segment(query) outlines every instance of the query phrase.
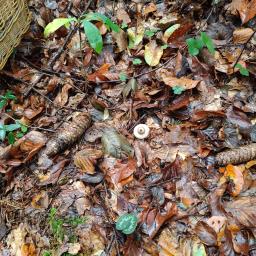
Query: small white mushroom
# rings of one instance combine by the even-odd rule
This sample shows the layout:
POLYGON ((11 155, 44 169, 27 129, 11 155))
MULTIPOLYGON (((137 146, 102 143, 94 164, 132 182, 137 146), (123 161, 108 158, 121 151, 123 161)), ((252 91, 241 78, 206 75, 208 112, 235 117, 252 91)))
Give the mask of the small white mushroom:
POLYGON ((148 137, 149 135, 150 130, 149 127, 145 124, 137 124, 139 125, 135 126, 134 131, 133 130, 134 136, 138 139, 144 139, 148 137))

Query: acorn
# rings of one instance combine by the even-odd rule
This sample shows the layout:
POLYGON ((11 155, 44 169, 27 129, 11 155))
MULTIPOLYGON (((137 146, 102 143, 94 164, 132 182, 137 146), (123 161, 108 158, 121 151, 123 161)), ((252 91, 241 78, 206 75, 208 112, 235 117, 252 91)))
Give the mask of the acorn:
POLYGON ((150 130, 148 126, 145 124, 139 124, 137 125, 136 125, 133 132, 134 136, 138 139, 144 139, 148 137, 149 135, 150 130))

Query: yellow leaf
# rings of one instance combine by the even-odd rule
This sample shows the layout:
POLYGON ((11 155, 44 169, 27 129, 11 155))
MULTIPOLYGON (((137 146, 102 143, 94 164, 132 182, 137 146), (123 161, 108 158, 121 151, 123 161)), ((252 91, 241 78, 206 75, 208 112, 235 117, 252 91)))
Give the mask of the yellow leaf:
POLYGON ((144 57, 146 62, 149 66, 154 66, 158 65, 161 58, 163 54, 163 49, 159 46, 157 44, 155 40, 150 41, 145 47, 144 57))

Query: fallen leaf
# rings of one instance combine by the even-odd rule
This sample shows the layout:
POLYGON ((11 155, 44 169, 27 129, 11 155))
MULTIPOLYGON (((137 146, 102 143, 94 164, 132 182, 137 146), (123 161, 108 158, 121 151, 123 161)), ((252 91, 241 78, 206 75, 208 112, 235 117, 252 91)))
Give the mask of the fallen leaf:
POLYGON ((128 45, 127 36, 125 32, 121 29, 120 28, 119 32, 115 32, 113 31, 112 33, 114 41, 116 42, 118 47, 117 52, 121 52, 127 49, 128 45))
POLYGON ((95 168, 94 164, 96 163, 96 160, 102 157, 102 151, 100 150, 95 149, 91 148, 87 148, 76 153, 74 157, 74 162, 75 166, 81 169, 83 173, 94 174, 95 172, 95 168))
POLYGON ((163 72, 161 73, 161 77, 164 83, 169 86, 172 87, 179 86, 184 87, 185 90, 191 89, 196 87, 200 81, 198 80, 194 80, 184 77, 178 78, 171 76, 168 75, 163 72))
POLYGON ((145 29, 143 25, 144 24, 140 24, 137 29, 134 27, 128 29, 127 32, 129 40, 129 44, 128 47, 132 49, 136 49, 141 42, 142 42, 144 34, 145 29))
POLYGON ((133 159, 128 159, 127 161, 123 161, 118 159, 112 158, 105 158, 101 164, 100 165, 101 170, 106 174, 106 179, 116 187, 121 186, 123 186, 131 182, 133 178, 133 174, 136 170, 136 161, 133 159))
POLYGON ((127 12, 122 8, 118 8, 116 14, 118 20, 123 22, 124 24, 128 24, 132 21, 131 20, 127 12))
POLYGON ((69 84, 65 84, 62 88, 60 93, 58 94, 54 100, 54 102, 56 105, 63 106, 67 103, 69 95, 68 96, 69 91, 72 87, 73 86, 69 84))
POLYGON ((243 172, 245 169, 245 167, 241 165, 239 166, 235 166, 230 164, 225 167, 224 175, 221 180, 220 178, 220 183, 223 183, 227 181, 232 181, 231 188, 229 189, 232 196, 236 196, 239 195, 243 188, 244 182, 243 172), (235 186, 232 186, 233 185, 235 186))
POLYGON ((21 250, 21 256, 36 256, 37 254, 36 249, 34 245, 35 244, 30 243, 26 243, 22 245, 21 250))
POLYGON ((158 46, 155 40, 150 41, 145 47, 144 57, 146 62, 149 66, 154 66, 158 65, 163 54, 163 48, 159 46, 158 46))
POLYGON ((255 223, 256 215, 256 197, 239 197, 229 202, 224 202, 224 207, 225 211, 229 213, 232 219, 233 217, 241 227, 251 228, 255 228, 256 226, 256 221, 255 223))
POLYGON ((202 221, 200 221, 196 224, 195 228, 195 232, 200 239, 203 243, 209 246, 215 246, 217 242, 217 235, 213 228, 211 227, 206 223, 202 221))
POLYGON ((49 204, 49 200, 48 193, 45 191, 40 191, 40 193, 36 195, 32 198, 32 200, 31 204, 33 208, 38 209, 47 209, 49 204))
POLYGON ((144 211, 141 216, 141 221, 142 219, 143 225, 142 226, 145 233, 149 235, 151 239, 155 236, 160 228, 164 223, 167 220, 171 218, 175 215, 177 214, 177 208, 176 204, 170 203, 170 202, 166 204, 165 211, 164 213, 160 213, 157 209, 154 209, 148 212, 148 210, 144 210, 144 211))
POLYGON ((251 37, 254 32, 251 28, 238 28, 240 29, 236 29, 233 33, 233 40, 235 44, 243 44, 247 42, 250 37, 251 37))
POLYGON ((147 15, 148 14, 156 11, 157 9, 156 5, 154 3, 150 2, 150 3, 144 6, 143 11, 143 15, 147 15))
POLYGON ((180 28, 181 25, 179 24, 175 24, 171 26, 164 32, 163 38, 162 38, 165 43, 167 43, 167 42, 169 38, 176 30, 180 28))
POLYGON ((238 11, 241 19, 243 25, 244 24, 248 22, 248 21, 255 17, 256 13, 256 0, 233 0, 231 4, 231 12, 232 10, 234 14, 236 14, 235 11, 238 11))
POLYGON ((104 81, 108 80, 105 76, 105 75, 108 71, 110 66, 111 66, 110 64, 106 63, 107 64, 103 64, 98 70, 91 74, 88 74, 87 78, 89 82, 90 81, 95 82, 100 81, 104 81))

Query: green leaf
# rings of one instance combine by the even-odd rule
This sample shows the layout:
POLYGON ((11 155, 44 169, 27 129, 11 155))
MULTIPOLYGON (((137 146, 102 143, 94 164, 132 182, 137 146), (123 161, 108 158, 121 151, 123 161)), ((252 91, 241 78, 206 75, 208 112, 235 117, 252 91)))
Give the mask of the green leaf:
POLYGON ((195 241, 194 243, 193 241, 192 252, 192 256, 207 256, 204 245, 201 243, 195 241))
POLYGON ((7 101, 4 97, 0 102, 0 109, 4 107, 7 103, 7 101))
POLYGON ((8 90, 5 95, 5 98, 8 99, 12 100, 16 100, 16 96, 14 95, 12 91, 8 90))
POLYGON ((185 92, 185 88, 182 86, 178 85, 173 87, 172 86, 173 93, 177 95, 180 95, 184 90, 185 92))
POLYGON ((127 80, 127 75, 123 72, 122 71, 119 75, 119 79, 124 82, 127 80))
POLYGON ((247 68, 243 66, 239 63, 238 62, 235 66, 235 68, 238 68, 241 75, 248 76, 249 76, 249 72, 247 68))
POLYGON ((194 38, 190 38, 186 40, 186 42, 188 46, 188 50, 190 55, 195 56, 199 54, 199 49, 197 48, 197 44, 195 39, 194 38))
POLYGON ((155 28, 151 28, 153 29, 147 30, 146 29, 145 34, 147 37, 151 37, 154 36, 155 33, 161 29, 155 28))
POLYGON ((116 223, 116 229, 121 231, 125 234, 131 234, 135 231, 138 221, 138 219, 136 215, 131 213, 127 213, 119 217, 116 223))
POLYGON ((9 145, 10 144, 14 144, 15 140, 15 137, 13 132, 9 132, 7 136, 8 140, 9 145))
POLYGON ((90 45, 98 54, 101 53, 103 46, 103 42, 102 37, 99 30, 98 29, 95 25, 90 22, 86 20, 83 20, 83 25, 85 33, 86 36, 88 40, 90 45))
POLYGON ((51 33, 53 33, 57 30, 64 25, 68 28, 71 21, 76 21, 76 18, 57 18, 55 19, 47 25, 44 29, 44 37, 48 37, 51 33))
POLYGON ((122 22, 121 27, 123 29, 129 28, 128 27, 128 25, 124 22, 122 22))
POLYGON ((119 32, 120 29, 118 25, 113 22, 107 17, 104 15, 100 13, 90 13, 85 16, 85 20, 90 21, 96 20, 97 21, 102 21, 107 27, 112 29, 115 32, 119 32))
POLYGON ((134 60, 132 61, 134 65, 139 65, 143 62, 138 58, 134 58, 136 59, 132 59, 134 60))
POLYGON ((16 122, 15 124, 5 125, 5 130, 9 132, 15 131, 16 130, 20 128, 21 128, 21 127, 20 123, 16 122))
POLYGON ((42 255, 43 256, 52 256, 52 253, 48 251, 44 251, 42 255))
POLYGON ((2 124, 0 124, 0 140, 3 141, 5 140, 6 134, 5 126, 2 124))
POLYGON ((20 131, 19 130, 16 134, 17 139, 18 138, 22 138, 24 135, 24 133, 20 131))
POLYGON ((25 133, 28 131, 28 127, 22 124, 21 125, 21 130, 24 134, 25 133))
POLYGON ((214 54, 215 53, 215 49, 214 44, 212 40, 205 32, 201 32, 201 38, 203 42, 206 46, 211 54, 214 54))

